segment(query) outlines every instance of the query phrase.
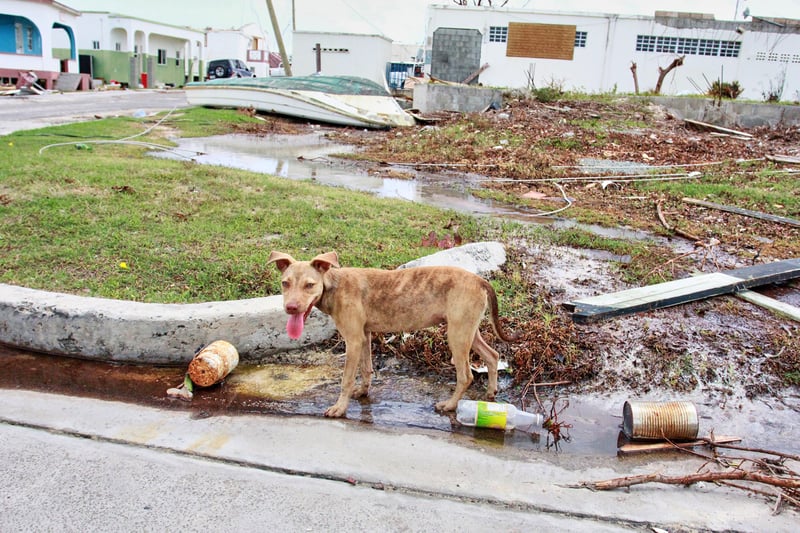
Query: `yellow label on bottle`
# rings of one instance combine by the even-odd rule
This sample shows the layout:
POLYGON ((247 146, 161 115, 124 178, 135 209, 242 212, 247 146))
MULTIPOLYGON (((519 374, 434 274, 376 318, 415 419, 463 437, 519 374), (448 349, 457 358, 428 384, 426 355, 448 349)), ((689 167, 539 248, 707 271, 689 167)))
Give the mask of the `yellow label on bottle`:
POLYGON ((507 404, 501 404, 483 401, 478 401, 477 406, 476 427, 481 427, 497 429, 505 429, 507 421, 507 413, 508 411, 507 404))

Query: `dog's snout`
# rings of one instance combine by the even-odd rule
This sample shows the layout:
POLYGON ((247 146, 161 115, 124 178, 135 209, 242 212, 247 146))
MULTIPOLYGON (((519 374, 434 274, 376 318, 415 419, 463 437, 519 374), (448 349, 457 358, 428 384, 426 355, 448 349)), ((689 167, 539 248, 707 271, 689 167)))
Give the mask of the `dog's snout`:
POLYGON ((300 307, 298 302, 287 302, 285 305, 285 309, 287 313, 292 314, 296 314, 300 312, 300 307))

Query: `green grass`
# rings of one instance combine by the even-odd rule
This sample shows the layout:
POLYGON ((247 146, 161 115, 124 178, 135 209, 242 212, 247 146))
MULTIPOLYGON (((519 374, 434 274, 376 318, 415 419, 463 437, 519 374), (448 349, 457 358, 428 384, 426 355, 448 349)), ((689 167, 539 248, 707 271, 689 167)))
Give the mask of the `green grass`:
POLYGON ((657 191, 680 197, 689 197, 706 200, 718 203, 738 206, 785 216, 797 216, 800 212, 800 197, 797 193, 797 179, 783 172, 777 172, 776 168, 754 171, 749 170, 747 164, 732 165, 719 169, 711 169, 704 173, 703 181, 689 182, 648 182, 638 185, 642 191, 657 191))
MULTIPOLYGON (((431 230, 443 236, 447 222, 454 218, 466 242, 478 236, 477 224, 471 218, 410 202, 379 199, 365 193, 358 193, 244 171, 147 157, 145 148, 123 144, 88 144, 89 140, 118 139, 142 132, 152 124, 130 119, 112 119, 16 133, 0 139, 0 282, 71 293, 150 302, 188 302, 255 297, 278 292, 277 272, 264 264, 271 250, 280 249, 303 259, 332 249, 338 252, 343 265, 391 268, 432 251, 420 242, 431 230), (86 145, 55 146, 39 153, 42 147, 60 142, 80 142, 86 145)), ((198 109, 169 119, 170 125, 197 135, 229 131, 232 123, 251 119, 241 114, 198 109)), ((168 144, 163 138, 140 137, 135 140, 168 144)))

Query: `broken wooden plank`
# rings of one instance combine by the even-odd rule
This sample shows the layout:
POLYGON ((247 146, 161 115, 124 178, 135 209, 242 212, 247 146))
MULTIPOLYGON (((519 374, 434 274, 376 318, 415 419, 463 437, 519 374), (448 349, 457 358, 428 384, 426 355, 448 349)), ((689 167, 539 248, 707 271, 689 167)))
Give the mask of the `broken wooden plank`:
POLYGON ((686 203, 719 210, 762 220, 789 225, 796 227, 800 227, 800 220, 770 214, 731 206, 728 206, 706 201, 685 197, 681 200, 686 203))
POLYGON ((787 164, 800 164, 800 157, 793 156, 780 154, 776 154, 774 155, 767 155, 766 160, 773 162, 787 164))
MULTIPOLYGON (((666 451, 673 450, 677 448, 689 448, 704 445, 711 445, 711 438, 707 439, 701 439, 685 442, 632 443, 625 444, 618 447, 618 454, 623 455, 660 451, 666 451)), ((735 436, 716 436, 713 440, 714 443, 721 444, 730 444, 735 442, 739 442, 743 439, 735 436)))
POLYGON ((658 309, 725 294, 730 294, 753 287, 786 281, 800 277, 800 257, 776 262, 687 278, 564 303, 563 307, 572 313, 573 322, 585 323, 617 316, 658 309))
POLYGON ((489 63, 484 63, 481 67, 472 73, 460 83, 464 84, 468 84, 477 77, 484 71, 489 67, 489 63))
POLYGON ((735 136, 743 138, 752 138, 752 135, 748 133, 726 128, 712 124, 711 124, 689 119, 684 119, 685 124, 699 130, 706 131, 711 131, 735 136))
POLYGON ((749 302, 767 309, 777 314, 796 321, 800 321, 800 308, 791 305, 753 291, 747 290, 737 291, 736 296, 749 302))

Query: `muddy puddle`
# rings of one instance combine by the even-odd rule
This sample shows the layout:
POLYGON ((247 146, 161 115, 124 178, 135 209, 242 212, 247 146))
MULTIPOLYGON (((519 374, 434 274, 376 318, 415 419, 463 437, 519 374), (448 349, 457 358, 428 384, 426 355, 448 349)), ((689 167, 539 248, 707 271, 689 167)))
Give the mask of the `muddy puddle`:
MULTIPOLYGON (((338 396, 342 356, 327 352, 299 355, 299 364, 290 353, 282 358, 286 362, 263 364, 242 364, 220 384, 205 388, 196 388, 191 403, 166 396, 166 389, 180 385, 186 368, 113 364, 35 353, 0 345, 0 358, 4 371, 0 376, 0 388, 31 390, 137 404, 165 409, 186 410, 201 418, 236 414, 321 417, 324 411, 338 396)), ((556 410, 564 438, 555 447, 552 435, 545 428, 533 433, 473 428, 460 425, 453 414, 439 414, 432 408, 435 402, 449 395, 452 384, 410 375, 387 366, 377 371, 369 399, 351 401, 346 423, 398 431, 419 431, 443 435, 485 449, 521 453, 535 453, 541 457, 567 455, 573 457, 615 457, 618 445, 626 442, 621 433, 622 407, 625 401, 634 398, 618 393, 606 395, 581 394, 552 396, 544 389, 539 392, 546 415, 556 410)), ((698 397, 667 398, 647 397, 654 402, 681 399, 696 402, 700 419, 700 435, 734 435, 743 437, 743 445, 797 452, 800 430, 795 422, 797 414, 792 407, 775 400, 754 402, 737 400, 717 401, 698 397)), ((478 400, 485 385, 478 374, 467 396, 478 400)), ((510 378, 501 375, 499 401, 509 400, 510 378)), ((535 406, 525 406, 532 411, 539 411, 535 406)))
MULTIPOLYGON (((242 364, 220 384, 205 388, 197 388, 191 402, 169 398, 165 391, 182 383, 186 368, 105 363, 36 353, 0 345, 0 360, 5 370, 0 376, 0 388, 31 390, 138 404, 167 409, 188 410, 198 417, 243 414, 322 417, 324 410, 335 402, 338 395, 341 370, 341 356, 324 352, 314 355, 314 362, 262 364, 242 364)), ((399 371, 384 369, 377 372, 369 399, 351 402, 347 415, 348 423, 395 430, 419 430, 467 439, 482 447, 510 447, 520 451, 613 456, 616 452, 622 408, 611 410, 601 403, 585 400, 571 400, 566 408, 563 400, 555 402, 562 411, 561 418, 573 426, 563 430, 570 440, 561 440, 556 448, 546 429, 531 434, 518 431, 507 432, 461 426, 452 414, 438 414, 432 404, 450 395, 450 385, 419 377, 410 377, 399 371)), ((478 376, 468 394, 476 400, 485 384, 478 376)), ((554 404, 548 400, 545 407, 549 408, 554 404)))

